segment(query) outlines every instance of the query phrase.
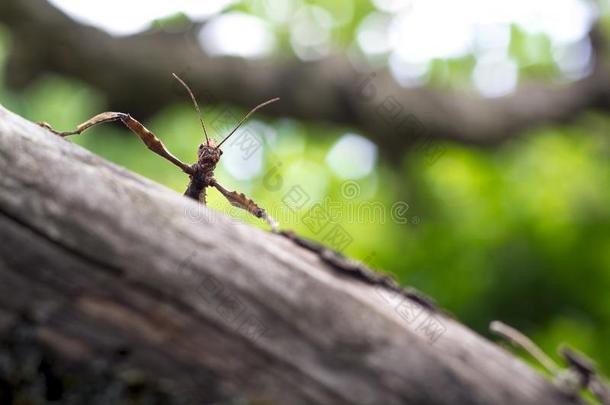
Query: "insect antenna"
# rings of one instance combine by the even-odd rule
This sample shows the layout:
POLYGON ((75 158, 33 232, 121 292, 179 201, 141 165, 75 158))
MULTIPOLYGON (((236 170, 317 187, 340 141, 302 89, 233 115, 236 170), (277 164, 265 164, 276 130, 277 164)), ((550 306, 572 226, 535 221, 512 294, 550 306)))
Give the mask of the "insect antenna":
POLYGON ((172 73, 173 77, 178 81, 180 82, 182 86, 184 86, 190 96, 191 99, 198 114, 199 120, 203 129, 204 135, 206 140, 206 144, 209 145, 209 140, 206 128, 204 122, 202 118, 202 114, 192 91, 188 85, 176 74, 172 73))
POLYGON ((229 137, 233 135, 240 126, 255 112, 259 109, 263 107, 272 103, 280 100, 279 96, 278 98, 274 98, 260 104, 253 108, 237 125, 217 146, 218 149, 229 137))

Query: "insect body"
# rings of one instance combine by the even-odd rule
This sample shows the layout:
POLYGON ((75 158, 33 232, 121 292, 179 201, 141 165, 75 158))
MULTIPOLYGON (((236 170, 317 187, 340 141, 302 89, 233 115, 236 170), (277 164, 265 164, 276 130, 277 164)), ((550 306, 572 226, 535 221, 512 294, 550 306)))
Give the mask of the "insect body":
POLYGON ((194 96, 187 84, 174 74, 173 76, 186 88, 198 113, 205 138, 205 142, 199 145, 197 162, 191 165, 187 165, 174 156, 156 136, 143 125, 128 114, 119 112, 105 112, 97 115, 80 125, 74 131, 62 132, 55 131, 48 123, 38 123, 61 137, 78 134, 97 124, 114 121, 120 121, 140 138, 148 148, 177 166, 191 178, 184 195, 206 204, 206 188, 211 187, 215 188, 227 198, 231 204, 247 211, 258 218, 262 218, 271 226, 273 230, 277 230, 277 222, 253 201, 242 193, 234 191, 229 191, 219 184, 214 177, 214 170, 223 153, 220 147, 255 111, 267 105, 279 100, 279 98, 274 98, 259 105, 250 111, 218 145, 208 137, 207 131, 198 105, 194 96))

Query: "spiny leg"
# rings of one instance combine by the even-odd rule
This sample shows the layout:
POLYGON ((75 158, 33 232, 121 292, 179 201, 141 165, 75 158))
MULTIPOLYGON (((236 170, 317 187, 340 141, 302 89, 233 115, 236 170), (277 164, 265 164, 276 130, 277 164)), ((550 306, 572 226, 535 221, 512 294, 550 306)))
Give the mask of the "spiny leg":
POLYGON ((191 167, 184 163, 174 156, 156 136, 139 122, 133 118, 128 114, 117 112, 105 112, 97 115, 79 125, 74 131, 60 132, 55 130, 47 123, 39 123, 39 125, 62 137, 80 134, 92 126, 106 122, 119 121, 119 120, 141 139, 148 148, 177 166, 188 174, 192 173, 191 167))
POLYGON ((230 192, 223 187, 217 182, 214 179, 211 185, 220 191, 232 205, 247 211, 256 217, 264 219, 271 227, 274 232, 278 230, 278 223, 252 200, 243 194, 235 191, 230 192))

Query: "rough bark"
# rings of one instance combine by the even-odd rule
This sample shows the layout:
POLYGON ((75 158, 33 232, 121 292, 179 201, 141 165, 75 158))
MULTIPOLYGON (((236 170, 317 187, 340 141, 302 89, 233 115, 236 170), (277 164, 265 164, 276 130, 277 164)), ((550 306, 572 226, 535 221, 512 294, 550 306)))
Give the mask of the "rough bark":
MULTIPOLYGON (((495 99, 482 98, 476 95, 424 88, 401 88, 387 72, 377 72, 374 77, 357 71, 345 56, 338 55, 315 63, 303 63, 295 60, 274 58, 258 60, 210 57, 201 50, 195 38, 199 24, 192 24, 179 33, 156 30, 122 38, 113 37, 95 28, 78 24, 42 0, 3 0, 0 4, 0 22, 7 25, 14 37, 7 75, 9 82, 16 86, 22 85, 46 71, 56 72, 85 81, 102 91, 107 98, 110 110, 130 112, 141 118, 176 100, 186 100, 184 92, 170 77, 171 72, 182 73, 202 100, 206 102, 228 102, 248 109, 266 99, 277 96, 282 98, 281 102, 267 109, 266 113, 317 121, 344 124, 358 128, 377 142, 387 157, 401 158, 407 146, 432 140, 447 139, 482 145, 496 144, 529 128, 544 124, 569 120, 590 108, 610 109, 610 73, 604 60, 606 47, 597 31, 592 34, 596 63, 591 75, 574 83, 525 83, 512 95, 495 99)), ((437 152, 429 146, 425 151, 434 157, 437 152)))
POLYGON ((0 107, 0 357, 11 359, 21 371, 42 377, 22 380, 0 366, 0 387, 35 385, 48 398, 87 398, 88 403, 101 403, 110 396, 118 404, 121 391, 146 396, 148 403, 194 403, 227 402, 242 398, 263 403, 378 404, 493 404, 579 404, 515 357, 449 317, 380 285, 375 286, 329 265, 327 261, 283 237, 244 225, 104 160, 0 107))

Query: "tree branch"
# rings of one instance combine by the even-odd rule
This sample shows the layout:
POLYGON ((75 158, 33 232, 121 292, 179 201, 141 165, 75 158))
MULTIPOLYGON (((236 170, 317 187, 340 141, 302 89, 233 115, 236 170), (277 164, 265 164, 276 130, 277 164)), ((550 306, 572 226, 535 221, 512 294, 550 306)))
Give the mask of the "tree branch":
POLYGON ((378 72, 374 78, 357 72, 344 56, 338 56, 312 64, 278 59, 248 60, 237 58, 212 58, 205 54, 196 43, 196 23, 179 33, 153 31, 119 39, 94 28, 78 24, 42 0, 3 0, 0 6, 0 21, 8 26, 15 37, 15 46, 9 61, 9 81, 16 86, 23 85, 42 72, 49 70, 81 79, 106 93, 110 109, 146 116, 172 101, 185 99, 170 80, 170 73, 176 71, 184 75, 197 94, 207 102, 223 101, 249 108, 263 100, 277 96, 282 97, 282 102, 268 109, 269 114, 350 125, 360 129, 377 142, 385 155, 399 158, 410 144, 431 140, 448 139, 482 145, 498 143, 531 127, 547 123, 566 121, 591 108, 610 108, 610 75, 601 54, 596 55, 598 63, 590 76, 570 84, 530 84, 521 86, 513 95, 495 99, 485 99, 474 95, 430 89, 400 88, 387 72, 378 72))
MULTIPOLYGON (((188 388, 199 403, 240 399, 275 403, 364 404, 454 404, 575 404, 581 401, 564 394, 516 358, 435 309, 385 287, 386 283, 362 282, 362 274, 355 276, 286 238, 236 223, 223 215, 104 160, 0 107, 0 296, 0 351, 20 354, 15 342, 27 342, 27 350, 40 347, 40 353, 27 363, 13 363, 45 376, 45 383, 61 400, 83 387, 72 383, 93 375, 93 381, 132 381, 135 375, 157 383, 155 390, 176 398, 188 388), (72 374, 64 379, 58 369, 72 374)), ((7 384, 6 369, 1 369, 0 385, 7 384)))

